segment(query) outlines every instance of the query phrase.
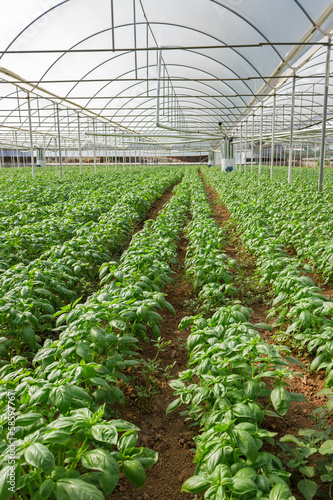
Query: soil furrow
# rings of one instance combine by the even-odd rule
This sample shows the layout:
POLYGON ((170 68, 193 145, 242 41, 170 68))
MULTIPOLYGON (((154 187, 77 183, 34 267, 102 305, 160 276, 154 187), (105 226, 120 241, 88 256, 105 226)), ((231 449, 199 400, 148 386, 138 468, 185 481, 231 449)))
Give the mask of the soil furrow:
MULTIPOLYGON (((194 474, 195 467, 192 463, 194 446, 193 437, 198 433, 194 430, 189 429, 184 417, 175 412, 166 415, 167 406, 174 400, 173 391, 165 380, 147 410, 142 412, 142 403, 135 393, 132 383, 122 387, 126 398, 126 404, 124 408, 118 406, 120 417, 131 421, 141 429, 138 446, 145 446, 159 452, 159 459, 156 465, 148 469, 146 483, 140 491, 134 486, 122 475, 117 487, 109 499, 126 500, 175 500, 194 499, 193 495, 180 493, 182 484, 186 479, 194 474)), ((176 317, 169 310, 159 311, 164 320, 160 330, 163 341, 172 341, 159 356, 161 363, 160 367, 165 370, 171 364, 175 363, 170 375, 170 379, 177 378, 179 372, 186 369, 188 360, 188 353, 186 347, 187 333, 178 331, 178 325, 184 316, 190 315, 185 302, 191 299, 193 292, 192 287, 186 282, 184 272, 184 262, 187 244, 187 240, 183 237, 177 242, 178 252, 178 264, 173 267, 174 284, 167 284, 163 291, 166 295, 166 300, 172 304, 176 312, 176 317)), ((154 339, 150 331, 149 335, 151 342, 142 342, 140 354, 146 361, 155 357, 157 350, 153 343, 154 339)))

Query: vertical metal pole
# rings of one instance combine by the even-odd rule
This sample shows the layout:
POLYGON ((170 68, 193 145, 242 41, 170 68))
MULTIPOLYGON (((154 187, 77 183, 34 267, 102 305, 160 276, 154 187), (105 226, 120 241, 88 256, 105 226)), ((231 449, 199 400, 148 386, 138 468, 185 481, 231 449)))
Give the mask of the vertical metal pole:
POLYGON ((93 148, 94 166, 94 171, 95 175, 97 173, 96 156, 96 138, 95 133, 96 135, 95 119, 93 119, 93 134, 94 132, 93 148))
POLYGON ((149 28, 148 23, 147 21, 146 28, 146 44, 147 48, 146 55, 146 70, 147 88, 147 96, 149 96, 149 52, 148 48, 149 38, 149 28))
POLYGON ((62 177, 62 155, 61 144, 60 125, 59 112, 59 108, 58 103, 56 107, 57 113, 57 123, 58 139, 58 143, 59 159, 60 177, 62 177))
POLYGON ((82 153, 81 140, 81 136, 80 119, 80 114, 78 112, 78 138, 79 156, 79 169, 81 175, 82 173, 82 153))
POLYGON ((47 158, 46 143, 46 139, 44 135, 43 138, 43 149, 44 153, 45 169, 47 166, 47 158))
POLYGON ((243 123, 241 123, 240 138, 240 170, 239 170, 241 173, 242 169, 242 135, 243 123))
POLYGON ((244 168, 244 172, 246 172, 247 153, 248 141, 248 121, 246 118, 245 127, 245 151, 244 168))
POLYGON ((253 112, 252 119, 252 135, 251 152, 251 173, 253 173, 253 165, 254 147, 254 114, 253 112))
POLYGON ((284 166, 286 166, 286 146, 284 146, 284 166))
MULTIPOLYGON (((117 171, 117 163, 118 165, 117 160, 118 160, 117 155, 118 155, 117 148, 117 136, 115 135, 115 167, 117 171)), ((115 133, 116 135, 117 130, 115 128, 115 133)))
POLYGON ((107 135, 107 128, 106 123, 104 128, 105 132, 105 160, 106 166, 105 164, 106 172, 108 169, 108 150, 107 137, 106 133, 107 135))
POLYGON ((15 131, 15 135, 16 149, 17 166, 19 169, 20 165, 19 153, 18 146, 17 135, 17 131, 15 131))
POLYGON ((32 174, 32 178, 35 179, 35 173, 34 158, 33 153, 34 155, 33 137, 32 130, 32 122, 31 109, 30 98, 30 94, 28 91, 27 95, 28 111, 29 126, 30 146, 31 160, 32 174))
POLYGON ((160 98, 161 78, 162 58, 162 49, 159 50, 158 61, 158 66, 157 85, 157 90, 156 109, 156 122, 157 126, 159 124, 160 104, 160 98))
POLYGON ((271 181, 273 178, 273 170, 274 162, 275 136, 275 126, 276 118, 275 120, 276 114, 276 92, 274 92, 273 105, 272 125, 272 130, 271 149, 271 160, 270 171, 270 175, 271 181))
POLYGON ((123 138, 122 143, 123 159, 123 172, 125 169, 125 159, 124 144, 124 140, 123 138))
POLYGON ((58 164, 57 159, 57 152, 58 148, 57 144, 57 140, 58 139, 54 138, 54 157, 55 155, 54 163, 56 168, 58 164))
POLYGON ((293 71, 293 79, 292 92, 291 113, 290 135, 289 152, 289 156, 288 177, 288 183, 291 184, 292 166, 292 160, 293 140, 294 122, 295 100, 296 76, 296 72, 294 71, 293 71))
POLYGON ((114 52, 115 48, 115 44, 114 27, 114 11, 113 0, 111 0, 110 4, 111 10, 111 26, 112 44, 112 49, 114 52))
POLYGON ((137 52, 137 36, 136 17, 136 0, 133 0, 133 24, 134 34, 133 32, 134 38, 134 48, 135 68, 135 77, 137 80, 138 76, 138 71, 137 52))
POLYGON ((320 156, 319 174, 318 187, 319 192, 322 192, 323 174, 323 170, 325 162, 325 154, 326 132, 327 108, 328 101, 329 83, 330 64, 331 42, 331 36, 328 39, 327 51, 326 56, 325 80, 324 97, 323 106, 322 129, 321 139, 320 156))
POLYGON ((279 150, 279 166, 282 166, 282 143, 280 143, 279 150))
POLYGON ((260 128, 260 135, 259 154, 259 161, 258 159, 259 165, 259 176, 261 175, 262 161, 262 146, 263 142, 262 138, 263 128, 263 104, 261 104, 261 109, 260 128))

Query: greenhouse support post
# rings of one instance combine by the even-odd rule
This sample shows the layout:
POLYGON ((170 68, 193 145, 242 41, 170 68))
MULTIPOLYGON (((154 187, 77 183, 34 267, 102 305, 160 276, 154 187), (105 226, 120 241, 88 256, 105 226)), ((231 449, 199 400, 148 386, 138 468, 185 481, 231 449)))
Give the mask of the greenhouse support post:
POLYGON ((33 153, 34 155, 33 137, 32 130, 32 122, 31 109, 30 98, 30 94, 28 91, 27 96, 28 110, 29 130, 30 144, 31 162, 32 174, 32 178, 35 179, 35 173, 34 158, 33 153))
POLYGON ((242 129, 243 125, 241 122, 240 135, 240 150, 239 148, 240 154, 240 170, 239 170, 241 173, 242 169, 242 129))
POLYGON ((251 149, 251 173, 253 173, 253 164, 254 146, 254 112, 252 115, 252 132, 251 149))
POLYGON ((95 121, 93 118, 93 130, 94 134, 93 147, 93 151, 94 167, 94 171, 95 175, 97 173, 96 156, 96 136, 95 121))
MULTIPOLYGON (((115 167, 117 171, 117 159, 118 161, 117 154, 118 154, 117 151, 117 136, 115 135, 115 167)), ((115 134, 116 134, 116 128, 115 130, 115 134)))
POLYGON ((61 141, 60 124, 59 111, 59 107, 57 104, 56 108, 57 114, 57 123, 58 141, 59 160, 60 177, 62 177, 62 158, 61 141))
POLYGON ((323 106, 322 129, 321 139, 320 158, 319 178, 318 183, 318 191, 322 192, 323 175, 323 171, 325 160, 325 154, 326 132, 327 108, 328 101, 329 81, 330 67, 331 45, 331 37, 329 37, 328 40, 326 58, 325 78, 324 97, 323 106))
POLYGON ((261 106, 261 110, 260 127, 260 135, 259 154, 259 176, 261 175, 262 161, 262 145, 263 141, 262 138, 263 120, 263 103, 261 106))
POLYGON ((19 151, 18 147, 17 132, 17 131, 15 131, 15 135, 16 151, 17 166, 19 169, 20 165, 19 151))
POLYGON ((272 129, 271 146, 271 158, 270 171, 270 175, 271 181, 273 178, 273 170, 274 162, 275 136, 275 126, 276 118, 275 120, 276 112, 276 92, 274 92, 273 103, 272 125, 272 129))
POLYGON ((289 156, 288 177, 288 183, 291 184, 292 164, 292 158, 293 140, 294 122, 295 100, 296 77, 296 73, 294 70, 293 72, 293 77, 292 92, 291 113, 290 135, 289 152, 289 156))
POLYGON ((246 118, 245 127, 245 151, 244 168, 244 172, 246 172, 246 167, 247 155, 248 137, 248 121, 246 118))
POLYGON ((106 132, 107 134, 107 127, 105 123, 105 160, 106 166, 105 164, 106 170, 107 171, 108 169, 108 150, 107 137, 106 132))
POLYGON ((80 116, 79 112, 77 116, 78 118, 78 140, 79 158, 79 169, 81 175, 82 173, 82 155, 81 138, 80 120, 80 116))

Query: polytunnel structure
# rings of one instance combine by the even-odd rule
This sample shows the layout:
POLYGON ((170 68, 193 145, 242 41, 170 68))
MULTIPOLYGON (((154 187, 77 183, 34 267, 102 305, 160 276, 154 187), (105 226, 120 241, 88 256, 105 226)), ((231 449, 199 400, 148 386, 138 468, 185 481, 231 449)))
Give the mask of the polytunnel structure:
POLYGON ((324 157, 324 139, 330 131, 331 101, 329 82, 333 4, 327 0, 227 0, 171 0, 163 3, 155 0, 67 0, 63 1, 41 0, 15 0, 0 7, 5 28, 0 33, 1 122, 0 133, 0 147, 34 151, 58 151, 61 164, 62 151, 69 149, 76 152, 81 161, 85 150, 98 151, 108 158, 131 152, 148 156, 157 152, 166 158, 172 150, 219 152, 219 161, 239 159, 249 147, 262 149, 265 144, 271 144, 271 162, 273 166, 275 144, 285 144, 289 149, 303 140, 324 157), (322 124, 328 128, 322 132, 322 124))
POLYGON ((333 107, 332 74, 333 0, 0 0, 0 500, 333 500, 333 107))

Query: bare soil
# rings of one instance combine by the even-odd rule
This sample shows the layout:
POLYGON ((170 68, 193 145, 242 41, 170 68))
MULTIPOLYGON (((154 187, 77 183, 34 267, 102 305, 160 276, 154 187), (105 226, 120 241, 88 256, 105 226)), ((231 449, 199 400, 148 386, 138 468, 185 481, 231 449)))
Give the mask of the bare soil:
MULTIPOLYGON (((124 408, 118 406, 120 418, 127 419, 137 425, 140 429, 138 446, 146 446, 158 452, 159 459, 156 465, 146 470, 147 478, 144 487, 140 490, 134 486, 122 475, 116 489, 110 496, 110 500, 183 500, 196 498, 193 494, 180 493, 183 482, 195 473, 195 465, 193 464, 194 446, 193 438, 197 433, 195 429, 189 429, 184 417, 180 417, 178 409, 166 416, 166 409, 173 400, 173 392, 166 380, 160 388, 160 392, 155 397, 150 407, 143 413, 142 403, 137 397, 131 385, 122 388, 126 398, 126 404, 124 408)), ((185 304, 192 297, 193 291, 190 285, 186 282, 184 274, 184 262, 187 244, 186 239, 182 238, 177 242, 178 252, 177 258, 179 262, 173 269, 173 284, 167 284, 163 291, 166 295, 166 300, 172 304, 176 312, 176 317, 168 309, 158 313, 164 318, 161 327, 161 337, 165 340, 171 340, 171 342, 160 355, 162 369, 176 361, 170 378, 177 378, 179 372, 186 369, 188 360, 186 345, 187 333, 178 331, 178 325, 183 317, 191 314, 185 304)), ((172 187, 155 203, 146 219, 155 218, 159 211, 172 196, 172 187)), ((155 358, 157 348, 151 342, 141 342, 141 356, 146 360, 155 358)), ((154 337, 150 335, 151 340, 155 341, 154 337)))

